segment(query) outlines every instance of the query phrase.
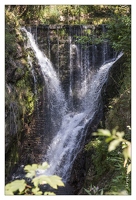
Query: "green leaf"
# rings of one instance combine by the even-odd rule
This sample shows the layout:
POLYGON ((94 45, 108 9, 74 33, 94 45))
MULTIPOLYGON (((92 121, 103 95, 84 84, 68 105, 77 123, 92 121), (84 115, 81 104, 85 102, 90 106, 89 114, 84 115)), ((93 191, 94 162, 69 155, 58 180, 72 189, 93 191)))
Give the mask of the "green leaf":
POLYGON ((49 166, 47 162, 43 162, 42 165, 38 165, 38 169, 47 170, 45 169, 49 168, 49 166))
POLYGON ((27 172, 35 171, 38 167, 38 165, 36 164, 32 164, 32 166, 30 165, 25 166, 24 170, 27 172))
POLYGON ((47 170, 45 169, 49 168, 49 166, 47 162, 43 162, 42 165, 34 164, 31 165, 33 166, 29 165, 25 166, 24 170, 29 173, 26 174, 27 179, 28 178, 33 178, 35 176, 36 172, 36 170, 40 169, 43 170, 47 170))
POLYGON ((25 177, 29 178, 33 178, 35 175, 35 171, 31 171, 31 172, 26 174, 25 177))
POLYGON ((122 149, 126 148, 128 145, 127 146, 126 142, 122 142, 122 149))
POLYGON ((111 137, 106 138, 105 142, 109 143, 110 142, 113 140, 113 136, 109 136, 111 137))
POLYGON ((57 189, 57 186, 64 186, 64 184, 59 176, 54 175, 52 176, 48 176, 46 179, 47 183, 52 187, 55 189, 57 189))
POLYGON ((117 126, 113 129, 112 130, 112 134, 114 137, 118 128, 117 126))
POLYGON ((98 132, 94 132, 93 135, 96 136, 109 136, 110 138, 111 134, 110 131, 106 129, 105 130, 103 129, 98 129, 98 132))
POLYGON ((9 190, 5 190, 5 194, 8 195, 14 195, 14 193, 13 192, 9 190))
POLYGON ((37 164, 32 164, 32 166, 30 165, 25 166, 24 170, 29 173, 26 174, 26 177, 31 178, 35 176, 35 171, 37 170, 38 166, 37 164))
POLYGON ((104 193, 103 188, 100 193, 100 195, 103 195, 104 193))
POLYGON ((40 191, 38 187, 32 189, 33 194, 38 195, 42 195, 42 191, 40 191))
POLYGON ((127 168, 127 173, 128 175, 131 171, 131 164, 129 164, 127 168))
POLYGON ((128 159, 131 159, 131 146, 130 142, 128 142, 128 146, 127 147, 123 149, 123 154, 125 159, 124 164, 124 168, 126 166, 128 159))
POLYGON ((17 191, 18 189, 20 193, 25 189, 26 185, 25 180, 16 180, 6 185, 5 189, 5 193, 8 194, 13 194, 13 192, 17 191))
POLYGON ((44 195, 57 195, 55 193, 51 192, 45 192, 44 195))
POLYGON ((126 159, 130 158, 131 160, 131 145, 128 145, 127 147, 123 149, 123 154, 126 159))
POLYGON ((116 134, 119 138, 123 138, 124 134, 124 132, 116 132, 116 134))
POLYGON ((37 177, 36 177, 31 181, 33 182, 35 187, 38 187, 39 184, 47 184, 46 179, 47 176, 46 175, 42 175, 37 177))
POLYGON ((35 177, 32 181, 34 184, 36 188, 38 185, 39 184, 49 184, 52 188, 57 189, 57 186, 64 186, 64 183, 62 182, 60 177, 55 175, 51 176, 41 175, 42 176, 35 177))
POLYGON ((121 140, 119 139, 115 139, 117 140, 112 140, 114 141, 110 142, 108 149, 109 152, 115 150, 118 145, 120 144, 121 140))
POLYGON ((84 189, 87 193, 87 194, 91 195, 90 191, 84 188, 84 189))

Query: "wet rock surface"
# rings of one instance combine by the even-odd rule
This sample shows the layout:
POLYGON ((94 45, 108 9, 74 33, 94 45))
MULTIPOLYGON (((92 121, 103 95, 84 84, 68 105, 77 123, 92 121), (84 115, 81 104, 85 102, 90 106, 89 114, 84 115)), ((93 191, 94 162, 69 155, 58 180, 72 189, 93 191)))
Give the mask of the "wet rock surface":
MULTIPOLYGON (((19 140, 16 135, 14 142, 16 145, 15 153, 17 150, 19 158, 12 171, 16 174, 21 165, 31 164, 36 163, 40 163, 44 161, 46 152, 49 144, 53 136, 52 129, 52 125, 50 119, 49 107, 49 103, 47 99, 47 88, 42 87, 43 83, 42 75, 37 62, 34 60, 33 62, 38 82, 41 87, 41 90, 38 94, 37 102, 35 106, 35 110, 29 122, 24 118, 23 130, 20 135, 19 140), (46 132, 46 128, 50 131, 46 132)), ((75 36, 81 36, 84 32, 84 28, 81 26, 64 26, 62 30, 60 27, 52 26, 40 26, 36 27, 31 27, 31 31, 34 35, 39 47, 48 57, 51 61, 56 70, 59 77, 62 83, 62 86, 65 92, 65 96, 68 97, 70 78, 70 37, 75 43, 75 36)), ((85 139, 85 143, 83 144, 82 148, 74 162, 72 169, 70 178, 65 188, 61 188, 55 193, 58 195, 67 195, 78 194, 82 187, 86 177, 86 162, 88 162, 86 159, 87 155, 83 148, 86 143, 91 139, 91 133, 97 130, 100 120, 104 121, 103 120, 103 107, 96 115, 95 120, 90 124, 86 127, 87 135, 85 139)), ((6 79, 8 84, 14 84, 24 76, 23 64, 18 61, 15 63, 12 62, 12 69, 8 68, 6 72, 6 79), (19 71, 16 70, 20 67, 19 71)), ((88 45, 89 63, 94 66, 95 65, 99 68, 103 61, 102 53, 102 49, 101 45, 93 46, 92 44, 90 48, 88 45)), ((73 84, 77 83, 77 78, 79 70, 80 70, 77 61, 78 56, 76 51, 73 47, 72 57, 73 73, 73 84)), ((111 94, 110 89, 114 84, 110 79, 105 90, 104 102, 106 102, 107 97, 111 98, 107 95, 111 94)), ((18 48, 17 59, 22 57, 23 53, 19 45, 18 48)), ((110 49, 106 59, 110 59, 115 53, 110 49)), ((85 48, 81 49, 81 45, 77 44, 83 55, 87 54, 86 53, 85 48)), ((73 97, 75 106, 78 98, 75 91, 73 97)), ((114 69, 110 72, 113 78, 117 76, 114 69)), ((10 113, 7 107, 6 114, 8 117, 10 113)), ((7 147, 10 156, 10 152, 9 149, 11 148, 7 143, 7 147)), ((9 124, 9 118, 7 117, 6 123, 9 124)), ((12 143, 10 137, 8 140, 11 145, 12 143)), ((18 122, 22 116, 17 118, 18 122)), ((32 74, 30 79, 33 80, 32 74)), ((15 124, 13 128, 15 131, 15 124)), ((11 178, 11 172, 9 180, 11 178)))

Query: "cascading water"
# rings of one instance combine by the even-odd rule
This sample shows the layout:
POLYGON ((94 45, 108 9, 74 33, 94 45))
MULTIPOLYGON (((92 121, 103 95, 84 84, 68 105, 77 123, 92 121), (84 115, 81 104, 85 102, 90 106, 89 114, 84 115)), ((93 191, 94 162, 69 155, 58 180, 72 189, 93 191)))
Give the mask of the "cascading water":
MULTIPOLYGON (((77 154, 81 148, 82 144, 81 144, 85 138, 84 131, 85 128, 88 123, 91 123, 91 121, 95 115, 95 112, 98 110, 101 93, 103 86, 107 79, 109 70, 115 61, 112 61, 102 66, 96 73, 91 80, 86 89, 86 93, 84 93, 84 92, 80 94, 82 107, 82 111, 75 110, 77 111, 72 113, 69 109, 69 113, 65 115, 62 121, 62 124, 59 131, 54 138, 48 150, 46 157, 51 167, 47 170, 47 174, 58 174, 66 182, 70 175, 70 170, 72 166, 73 162, 76 157, 77 154), (84 104, 85 99, 86 99, 86 103, 84 104)), ((121 56, 120 54, 119 56, 116 60, 121 56)))
MULTIPOLYGON (((25 28, 22 28, 23 32, 24 30, 30 42, 31 47, 33 50, 41 68, 47 89, 50 102, 53 119, 53 122, 56 123, 57 129, 58 130, 55 135, 49 146, 48 150, 44 158, 49 163, 50 167, 45 173, 49 175, 56 174, 63 178, 64 183, 65 181, 66 183, 70 175, 70 171, 72 167, 74 161, 83 144, 86 134, 85 130, 87 125, 93 120, 97 111, 100 106, 101 94, 102 89, 107 79, 109 71, 111 67, 119 58, 121 54, 113 61, 113 60, 103 65, 97 70, 94 71, 92 76, 89 68, 90 64, 87 60, 88 60, 89 53, 87 49, 82 52, 83 62, 81 61, 78 47, 76 44, 72 44, 70 39, 70 51, 71 55, 70 59, 72 59, 73 52, 76 56, 76 63, 78 75, 75 82, 70 83, 69 92, 70 94, 75 93, 77 100, 76 104, 78 104, 78 106, 73 103, 72 108, 69 104, 69 99, 65 100, 64 92, 62 91, 61 84, 57 75, 49 59, 41 51, 36 44, 32 34, 28 32, 25 28), (75 84, 77 88, 73 88, 76 87, 72 84, 75 84), (59 119, 59 123, 57 122, 59 119)), ((70 81, 73 81, 73 62, 70 60, 70 77, 70 81)))
POLYGON ((57 76, 57 74, 53 68, 53 67, 50 61, 40 50, 36 44, 34 39, 33 35, 24 28, 21 29, 24 31, 25 31, 29 40, 31 47, 33 50, 41 68, 42 73, 44 78, 48 93, 48 97, 50 100, 50 107, 52 119, 51 119, 55 126, 57 126, 61 121, 61 120, 65 113, 67 108, 67 104, 65 100, 64 94, 62 91, 60 82, 57 76), (57 116, 58 120, 55 120, 57 116))
POLYGON ((72 57, 73 51, 71 50, 73 50, 71 42, 71 35, 69 38, 69 43, 70 51, 69 49, 70 53, 70 56, 69 54, 70 58, 69 68, 70 70, 70 78, 69 83, 70 81, 69 90, 69 97, 68 102, 69 108, 70 106, 73 111, 73 62, 71 61, 73 61, 72 57))

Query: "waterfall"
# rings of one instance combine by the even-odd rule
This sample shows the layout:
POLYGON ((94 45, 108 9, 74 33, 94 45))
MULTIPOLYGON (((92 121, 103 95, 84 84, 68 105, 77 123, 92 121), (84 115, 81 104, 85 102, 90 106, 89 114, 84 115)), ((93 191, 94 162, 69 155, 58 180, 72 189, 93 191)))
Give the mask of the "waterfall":
POLYGON ((109 70, 114 63, 122 55, 119 55, 117 59, 113 61, 101 66, 101 67, 96 73, 93 77, 88 85, 87 90, 85 94, 81 92, 82 101, 81 101, 84 106, 83 106, 82 112, 77 111, 75 112, 70 112, 66 115, 64 117, 60 129, 54 138, 50 146, 49 147, 46 157, 50 165, 50 167, 47 171, 46 173, 50 175, 51 174, 57 174, 61 177, 62 177, 64 182, 66 182, 70 175, 70 170, 78 152, 80 151, 84 137, 85 137, 84 132, 86 125, 92 121, 95 115, 95 113, 98 109, 100 105, 101 89, 102 91, 103 86, 107 79, 109 70), (84 104, 85 98, 86 99, 87 99, 85 106, 84 104))
POLYGON ((55 126, 60 123, 61 119, 64 115, 66 111, 67 107, 67 105, 65 99, 64 93, 63 93, 59 79, 58 79, 56 71, 54 70, 52 65, 50 61, 45 55, 39 48, 34 39, 33 35, 24 28, 22 28, 22 32, 23 31, 26 33, 30 43, 30 45, 35 54, 36 57, 41 68, 42 73, 44 78, 46 87, 47 87, 48 97, 49 100, 51 113, 52 119, 51 119, 55 126), (58 118, 58 120, 55 119, 58 118))
POLYGON ((89 53, 88 49, 81 49, 75 44, 71 42, 71 38, 69 39, 70 47, 70 76, 69 91, 68 99, 65 99, 64 91, 62 89, 61 83, 57 74, 50 61, 46 56, 39 48, 34 39, 31 33, 30 33, 24 28, 21 29, 25 32, 29 40, 31 48, 32 48, 40 66, 45 82, 47 88, 48 98, 50 103, 52 115, 52 123, 56 123, 57 130, 50 144, 44 159, 49 163, 50 167, 45 173, 49 175, 56 174, 63 178, 63 181, 66 182, 70 176, 71 169, 74 161, 81 148, 84 143, 86 131, 86 126, 94 119, 96 112, 98 112, 100 107, 101 93, 103 87, 107 79, 109 71, 112 66, 121 56, 121 54, 115 59, 110 61, 103 65, 92 73, 91 68, 89 61, 89 53), (74 103, 73 95, 69 100, 71 94, 75 94, 76 103, 74 103), (73 62, 73 54, 76 58, 76 62, 73 62), (79 54, 82 54, 82 63, 80 58, 79 54), (68 105, 70 100, 74 105, 68 105), (75 68, 76 70, 75 76, 73 76, 74 70, 75 68))
POLYGON ((69 64, 70 74, 69 78, 70 77, 69 83, 70 81, 69 88, 69 103, 68 101, 69 105, 69 108, 71 106, 72 111, 73 109, 73 61, 72 57, 73 51, 71 50, 73 50, 71 42, 71 36, 69 36, 69 46, 70 50, 69 48, 70 56, 69 54, 70 60, 69 64))

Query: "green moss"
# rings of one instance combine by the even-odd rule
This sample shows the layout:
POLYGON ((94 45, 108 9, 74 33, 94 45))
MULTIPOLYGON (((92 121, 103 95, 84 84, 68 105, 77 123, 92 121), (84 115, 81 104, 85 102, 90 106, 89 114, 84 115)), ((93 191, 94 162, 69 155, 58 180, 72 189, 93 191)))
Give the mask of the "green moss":
POLYGON ((10 31, 10 27, 8 26, 6 26, 5 33, 5 59, 7 60, 10 55, 16 52, 16 45, 15 40, 16 42, 15 32, 14 31, 12 32, 10 31))

